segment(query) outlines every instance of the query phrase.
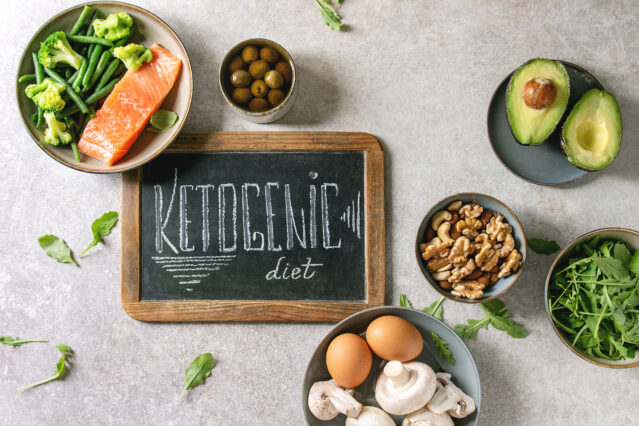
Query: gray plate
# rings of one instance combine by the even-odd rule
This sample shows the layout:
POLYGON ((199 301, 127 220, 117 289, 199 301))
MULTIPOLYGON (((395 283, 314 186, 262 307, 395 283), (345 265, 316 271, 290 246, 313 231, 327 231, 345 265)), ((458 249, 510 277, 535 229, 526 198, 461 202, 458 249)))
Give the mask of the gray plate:
MULTIPOLYGON (((504 166, 520 178, 532 183, 544 185, 556 185, 571 182, 588 173, 571 165, 567 160, 560 147, 560 136, 563 123, 563 118, 551 136, 543 144, 536 146, 523 146, 516 142, 509 128, 505 106, 507 85, 512 73, 501 82, 493 96, 488 110, 487 123, 489 139, 495 153, 504 166)), ((570 96, 564 118, 586 91, 592 88, 604 89, 592 74, 578 66, 564 61, 560 61, 565 67, 570 79, 570 96)))
MULTIPOLYGON (((471 415, 463 419, 453 419, 456 426, 467 426, 476 425, 480 414, 481 406, 481 391, 479 375, 473 357, 460 337, 448 326, 434 317, 414 309, 388 306, 384 306, 365 310, 350 316, 335 326, 321 342, 309 362, 304 379, 302 396, 305 415, 308 424, 313 426, 344 425, 345 421, 345 416, 341 414, 330 421, 320 421, 310 411, 308 407, 308 393, 312 384, 317 381, 330 379, 325 360, 325 356, 328 345, 337 335, 347 332, 355 333, 364 337, 366 328, 375 318, 385 315, 393 315, 406 319, 417 327, 424 339, 424 348, 422 352, 415 360, 429 364, 436 372, 445 371, 451 374, 453 382, 468 395, 473 398, 476 404, 476 411, 471 415), (436 332, 440 337, 449 343, 449 348, 454 354, 456 362, 454 366, 449 365, 438 353, 431 337, 431 332, 436 332)), ((381 369, 381 359, 373 354, 373 362, 371 372, 364 383, 355 389, 355 398, 364 404, 379 407, 374 398, 374 390, 376 379, 381 369)), ((391 416, 399 425, 404 416, 391 416)))

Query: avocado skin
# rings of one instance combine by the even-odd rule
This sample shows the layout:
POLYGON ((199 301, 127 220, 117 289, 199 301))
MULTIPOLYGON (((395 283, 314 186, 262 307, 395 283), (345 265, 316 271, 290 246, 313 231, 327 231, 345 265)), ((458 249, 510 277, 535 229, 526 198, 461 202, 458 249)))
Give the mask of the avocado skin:
POLYGON ((589 172, 595 172, 600 171, 607 167, 617 158, 620 148, 623 133, 621 112, 615 97, 611 93, 594 88, 586 92, 575 105, 566 118, 565 122, 563 124, 560 139, 560 145, 563 153, 571 164, 573 166, 579 169, 589 172), (612 97, 616 108, 615 111, 618 117, 620 125, 618 131, 619 137, 617 153, 615 155, 612 160, 603 167, 599 168, 587 168, 575 163, 567 151, 567 146, 568 142, 565 136, 566 125, 570 122, 571 115, 578 112, 582 100, 593 91, 606 94, 612 97))
MULTIPOLYGON (((536 57, 527 61, 516 69, 512 74, 509 79, 505 94, 506 116, 510 132, 516 142, 521 146, 532 147, 540 145, 548 139, 548 138, 536 144, 528 143, 523 143, 518 139, 513 130, 513 126, 510 115, 508 112, 508 100, 512 87, 513 81, 517 71, 529 65, 534 62, 541 60, 550 61, 556 63, 561 67, 568 78, 567 83, 568 89, 568 93, 570 93, 570 80, 563 64, 559 61, 540 57, 536 57)), ((567 104, 559 120, 550 133, 548 137, 553 134, 565 116, 567 109, 567 104)))

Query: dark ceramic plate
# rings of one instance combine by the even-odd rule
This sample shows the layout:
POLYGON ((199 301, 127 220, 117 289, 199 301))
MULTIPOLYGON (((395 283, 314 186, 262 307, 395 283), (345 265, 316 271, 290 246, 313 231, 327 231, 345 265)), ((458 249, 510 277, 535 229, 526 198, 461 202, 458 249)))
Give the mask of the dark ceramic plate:
MULTIPOLYGON (((479 375, 473 358, 467 347, 458 335, 448 326, 434 317, 414 309, 388 306, 384 306, 365 310, 350 316, 335 326, 321 342, 309 362, 304 379, 302 396, 303 402, 303 407, 308 424, 314 426, 344 425, 345 416, 341 414, 330 421, 320 421, 310 411, 308 407, 308 393, 313 383, 330 379, 325 360, 325 356, 328 345, 337 335, 347 332, 354 333, 365 337, 365 330, 372 320, 383 315, 394 315, 406 319, 416 326, 424 340, 424 348, 422 352, 416 359, 429 365, 437 372, 445 371, 451 374, 453 382, 468 395, 474 399, 476 406, 476 412, 463 419, 453 419, 456 426, 467 426, 476 425, 480 415, 481 405, 481 391, 479 375), (431 336, 431 332, 436 332, 440 337, 449 343, 449 349, 453 352, 456 361, 454 366, 450 365, 438 354, 431 336)), ((355 389, 355 398, 365 405, 379 406, 374 398, 374 389, 377 377, 381 369, 381 359, 373 354, 373 363, 371 371, 365 382, 355 389)), ((391 416, 399 425, 404 416, 391 416)))
POLYGON ((494 93, 488 110, 487 123, 489 140, 495 153, 504 166, 520 178, 532 183, 544 185, 555 185, 573 182, 588 173, 571 165, 563 153, 560 146, 560 135, 564 119, 584 93, 593 88, 604 89, 592 74, 578 66, 564 61, 560 61, 565 67, 570 79, 570 96, 565 114, 552 135, 543 144, 536 146, 523 146, 516 142, 509 128, 505 106, 507 85, 512 73, 503 80, 494 93))

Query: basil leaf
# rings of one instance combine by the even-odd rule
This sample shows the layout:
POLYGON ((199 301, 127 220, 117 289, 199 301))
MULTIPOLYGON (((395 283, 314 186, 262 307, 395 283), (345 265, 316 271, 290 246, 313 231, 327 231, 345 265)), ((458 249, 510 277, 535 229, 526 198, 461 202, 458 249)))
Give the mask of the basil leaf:
POLYGON ((548 240, 533 238, 528 238, 527 241, 529 247, 535 252, 539 254, 543 254, 548 255, 557 252, 560 248, 556 241, 552 240, 548 240))
POLYGON ((211 353, 205 353, 195 358, 186 370, 185 375, 184 387, 179 398, 181 399, 186 391, 192 388, 203 384, 210 375, 215 363, 215 361, 211 353))
POLYGON ((81 257, 90 249, 99 243, 103 243, 103 237, 109 235, 112 229, 118 221, 118 213, 114 211, 109 212, 105 213, 99 218, 94 221, 91 227, 94 238, 92 242, 80 255, 81 257))
POLYGON ((597 266, 601 270, 603 274, 610 278, 621 280, 628 278, 629 274, 628 270, 622 266, 622 262, 617 259, 613 258, 597 257, 593 257, 593 260, 597 266))
POLYGON ((74 259, 71 251, 67 244, 61 239, 54 235, 49 234, 41 237, 38 240, 40 246, 48 256, 61 263, 70 263, 76 266, 79 266, 74 259))
POLYGON ((441 356, 451 365, 455 365, 456 360, 455 360, 453 352, 448 348, 449 343, 444 340, 436 333, 432 331, 431 335, 434 341, 436 348, 441 356))
POLYGON ((63 378, 66 374, 68 370, 66 365, 67 361, 67 357, 71 357, 72 353, 71 349, 66 345, 58 345, 55 346, 62 354, 60 358, 56 364, 56 372, 49 378, 41 381, 17 388, 16 390, 24 390, 32 388, 59 379, 63 378))
POLYGON ((340 17, 332 6, 329 1, 325 0, 315 0, 315 1, 319 8, 325 23, 328 26, 333 30, 340 31, 343 25, 340 17))
POLYGON ((443 306, 442 304, 445 299, 446 298, 442 297, 441 298, 431 304, 427 307, 423 309, 423 313, 424 312, 431 315, 440 320, 444 319, 443 318, 443 306))
POLYGON ((413 308, 413 306, 409 299, 403 294, 400 294, 399 303, 401 307, 404 307, 413 308))
POLYGON ((632 257, 632 258, 629 265, 630 269, 634 274, 639 275, 639 250, 637 250, 632 257))
POLYGON ((9 336, 0 336, 0 343, 5 345, 8 346, 20 346, 26 343, 37 342, 48 342, 48 340, 41 340, 29 339, 13 338, 9 336))
POLYGON ((175 112, 171 111, 165 110, 160 109, 151 116, 150 121, 151 128, 147 128, 147 130, 154 131, 160 133, 165 131, 171 128, 175 125, 178 120, 178 116, 175 112))

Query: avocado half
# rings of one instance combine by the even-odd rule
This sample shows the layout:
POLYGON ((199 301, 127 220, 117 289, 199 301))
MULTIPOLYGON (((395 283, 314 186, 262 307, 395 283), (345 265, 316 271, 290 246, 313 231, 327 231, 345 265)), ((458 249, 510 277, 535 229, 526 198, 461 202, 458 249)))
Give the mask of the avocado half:
POLYGON ((561 141, 562 148, 569 162, 579 168, 590 171, 597 171, 602 169, 612 162, 619 152, 622 135, 622 124, 620 110, 614 96, 604 90, 595 89, 587 91, 576 104, 568 116, 562 128, 561 141))
POLYGON ((506 94, 506 109, 509 126, 514 137, 518 143, 528 146, 540 145, 552 134, 563 115, 568 103, 570 92, 570 80, 565 68, 560 62, 542 58, 537 58, 529 61, 520 67, 514 72, 509 81, 506 94), (548 107, 541 109, 530 108, 524 101, 523 92, 526 83, 534 79, 546 79, 551 81, 555 89, 555 99, 548 107))

